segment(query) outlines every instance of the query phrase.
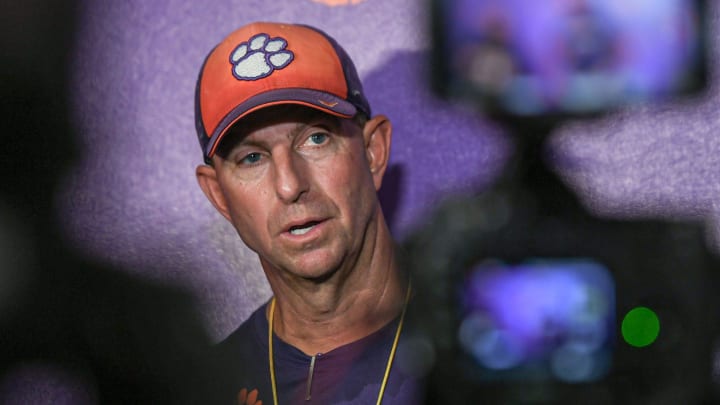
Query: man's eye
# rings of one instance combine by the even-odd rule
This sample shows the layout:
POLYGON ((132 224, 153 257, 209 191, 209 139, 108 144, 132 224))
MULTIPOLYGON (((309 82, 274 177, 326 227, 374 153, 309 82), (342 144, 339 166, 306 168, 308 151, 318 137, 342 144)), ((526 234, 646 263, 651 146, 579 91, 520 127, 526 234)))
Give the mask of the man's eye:
POLYGON ((322 144, 326 142, 328 138, 328 134, 324 133, 315 133, 311 135, 308 139, 311 144, 318 145, 322 144))
POLYGON ((243 157, 240 162, 242 164, 249 164, 249 165, 257 163, 261 158, 261 154, 256 152, 252 152, 243 157))

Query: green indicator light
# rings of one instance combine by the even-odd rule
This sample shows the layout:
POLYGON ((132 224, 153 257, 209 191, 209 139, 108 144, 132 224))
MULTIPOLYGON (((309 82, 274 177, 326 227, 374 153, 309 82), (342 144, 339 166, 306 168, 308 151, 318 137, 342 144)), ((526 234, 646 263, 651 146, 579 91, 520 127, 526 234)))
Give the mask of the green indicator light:
POLYGON ((658 317, 651 309, 644 307, 636 307, 627 313, 622 321, 621 330, 624 339, 629 345, 637 347, 644 347, 653 343, 658 337, 660 329, 660 325, 658 317))

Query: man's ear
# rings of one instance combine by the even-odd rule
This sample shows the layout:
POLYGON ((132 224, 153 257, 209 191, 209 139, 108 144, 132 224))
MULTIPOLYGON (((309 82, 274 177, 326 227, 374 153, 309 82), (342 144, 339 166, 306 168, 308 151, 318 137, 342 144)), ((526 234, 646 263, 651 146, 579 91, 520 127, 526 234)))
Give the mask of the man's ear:
POLYGON ((231 219, 226 200, 218 181, 216 169, 209 165, 199 165, 196 169, 196 177, 199 185, 203 192, 219 213, 225 217, 229 222, 231 219))
POLYGON ((376 190, 380 189, 382 182, 389 160, 392 135, 392 126, 388 118, 383 115, 377 115, 366 122, 363 130, 363 134, 365 145, 366 156, 373 178, 376 190))

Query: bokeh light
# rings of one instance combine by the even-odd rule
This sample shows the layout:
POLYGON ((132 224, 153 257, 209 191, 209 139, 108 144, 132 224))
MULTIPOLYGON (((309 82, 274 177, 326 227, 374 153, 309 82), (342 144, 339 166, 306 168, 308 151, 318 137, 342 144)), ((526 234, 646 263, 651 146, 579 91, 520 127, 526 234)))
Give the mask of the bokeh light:
POLYGON ((518 264, 505 264, 499 261, 484 262, 472 268, 461 288, 464 312, 458 333, 458 341, 465 352, 475 360, 480 375, 485 372, 490 375, 497 370, 517 377, 531 374, 543 378, 550 378, 573 383, 597 380, 607 372, 610 337, 614 335, 614 282, 608 270, 600 264, 588 259, 536 259, 518 264))
POLYGON ((659 319, 656 313, 647 307, 636 307, 628 312, 625 316, 622 322, 621 329, 622 335, 626 343, 635 347, 645 347, 651 345, 658 337, 660 330, 660 324, 659 319))

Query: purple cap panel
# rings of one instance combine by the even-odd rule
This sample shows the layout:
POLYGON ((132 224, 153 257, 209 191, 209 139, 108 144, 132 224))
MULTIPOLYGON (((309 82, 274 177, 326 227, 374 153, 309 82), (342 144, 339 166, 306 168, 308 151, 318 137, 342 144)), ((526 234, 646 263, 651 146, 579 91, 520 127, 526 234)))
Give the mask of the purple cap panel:
POLYGON ((353 105, 339 97, 323 92, 307 89, 281 89, 266 92, 254 97, 239 105, 234 109, 223 119, 205 147, 205 153, 211 158, 215 148, 229 128, 239 120, 250 112, 255 111, 263 107, 282 104, 299 104, 313 107, 322 111, 349 118, 355 115, 357 109, 353 105))

